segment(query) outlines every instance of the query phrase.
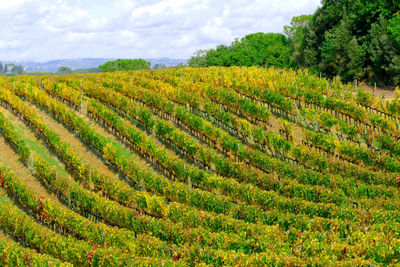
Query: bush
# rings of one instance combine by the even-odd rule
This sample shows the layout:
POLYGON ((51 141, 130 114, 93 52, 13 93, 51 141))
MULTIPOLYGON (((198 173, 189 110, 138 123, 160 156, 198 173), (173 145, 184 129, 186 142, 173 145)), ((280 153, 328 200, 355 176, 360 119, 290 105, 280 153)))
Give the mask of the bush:
POLYGON ((99 66, 100 71, 103 72, 121 71, 124 70, 135 70, 150 69, 150 67, 151 63, 146 61, 143 59, 120 59, 113 61, 109 61, 104 64, 99 66))

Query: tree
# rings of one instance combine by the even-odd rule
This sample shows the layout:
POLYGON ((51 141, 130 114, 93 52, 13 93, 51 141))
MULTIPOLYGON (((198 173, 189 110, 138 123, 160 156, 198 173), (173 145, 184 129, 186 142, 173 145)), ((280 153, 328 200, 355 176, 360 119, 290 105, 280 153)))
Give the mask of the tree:
MULTIPOLYGON (((389 22, 389 30, 388 37, 397 40, 396 36, 400 36, 400 18, 396 15, 400 7, 400 1, 396 1, 378 0, 374 1, 366 0, 343 0, 339 1, 327 0, 321 0, 322 7, 318 8, 309 22, 306 27, 304 41, 304 61, 303 66, 310 68, 315 72, 322 72, 328 75, 335 75, 339 74, 347 76, 347 79, 365 74, 364 69, 374 69, 373 74, 366 77, 384 81, 388 78, 380 75, 391 75, 390 80, 394 80, 392 75, 397 75, 395 70, 398 66, 396 56, 386 65, 379 65, 382 70, 378 70, 374 62, 387 61, 384 58, 387 54, 371 50, 371 43, 384 42, 380 33, 376 31, 372 34, 372 25, 379 22, 381 16, 389 22), (388 73, 382 68, 388 67, 392 70, 388 73), (338 34, 347 38, 340 41, 338 34), (357 70, 351 70, 354 66, 357 70), (342 45, 337 45, 341 41, 342 45), (345 29, 342 25, 346 25, 345 29), (340 65, 344 62, 344 66, 340 65)), ((393 48, 393 43, 389 45, 393 48)))
POLYGON ((154 69, 162 69, 166 68, 165 64, 158 64, 158 63, 154 65, 153 68, 154 69))
POLYGON ((303 65, 305 61, 304 58, 304 45, 305 41, 304 41, 306 34, 307 30, 306 28, 309 23, 312 19, 314 15, 300 15, 302 16, 293 17, 289 26, 288 25, 284 26, 284 32, 289 41, 291 49, 291 55, 292 61, 295 61, 298 65, 303 65))
POLYGON ((195 56, 189 59, 189 66, 195 67, 214 66, 230 66, 234 65, 241 66, 268 66, 291 67, 293 62, 290 59, 290 49, 288 41, 284 35, 275 33, 254 33, 246 36, 241 39, 236 39, 230 46, 222 45, 217 46, 215 49, 197 51, 195 56))
POLYGON ((2 63, 0 61, 0 73, 4 73, 2 72, 4 71, 2 63))
POLYGON ((293 63, 290 58, 291 53, 290 50, 290 46, 288 40, 284 35, 275 33, 270 33, 264 34, 249 35, 245 37, 249 42, 249 44, 255 55, 254 61, 261 64, 256 64, 267 67, 271 66, 275 66, 283 68, 286 67, 292 67, 293 63))
POLYGON ((392 19, 390 19, 388 28, 393 37, 400 46, 400 11, 394 15, 392 19))
POLYGON ((114 71, 131 70, 150 69, 151 63, 146 61, 143 59, 120 59, 113 61, 109 61, 104 64, 99 66, 100 71, 103 72, 110 72, 114 71))
POLYGON ((321 53, 322 59, 319 65, 321 70, 325 73, 331 76, 340 75, 346 80, 350 80, 355 78, 359 78, 363 76, 363 63, 364 52, 359 45, 355 36, 352 36, 349 28, 350 26, 348 16, 346 15, 339 25, 335 28, 325 33, 325 40, 321 48, 321 53))
POLYGON ((207 50, 199 50, 194 53, 194 56, 190 57, 188 61, 188 65, 191 67, 206 67, 207 65, 206 54, 207 56, 207 50))
POLYGON ((389 23, 384 17, 385 16, 380 16, 380 20, 373 24, 370 31, 371 41, 369 46, 368 51, 370 55, 371 65, 372 74, 371 75, 374 80, 378 80, 384 83, 400 84, 400 45, 392 34, 393 30, 390 28, 389 23))
POLYGON ((7 64, 6 63, 5 73, 11 72, 12 70, 15 66, 15 64, 11 63, 7 64))
POLYGON ((7 64, 5 64, 4 67, 4 73, 7 73, 8 71, 7 64))
POLYGON ((178 69, 187 67, 188 66, 184 63, 182 62, 177 65, 173 66, 173 67, 178 69))
POLYGON ((239 42, 238 38, 231 46, 231 63, 228 65, 257 66, 261 66, 268 67, 266 66, 289 67, 293 65, 290 59, 290 49, 288 41, 284 35, 276 33, 254 33, 243 37, 239 42))
POLYGON ((71 72, 75 73, 98 73, 101 71, 97 68, 85 68, 83 69, 76 69, 71 72))
POLYGON ((304 62, 304 66, 308 67, 311 71, 316 72, 319 70, 318 64, 319 60, 319 51, 317 47, 316 46, 317 41, 316 34, 313 28, 309 26, 306 26, 306 30, 305 28, 306 33, 303 46, 304 46, 304 62))
POLYGON ((62 74, 71 74, 73 72, 72 69, 68 68, 70 67, 64 66, 62 66, 58 69, 57 73, 62 74))
MULTIPOLYGON (((218 45, 216 49, 212 49, 208 51, 207 52, 206 58, 207 62, 207 66, 230 66, 232 65, 232 61, 234 61, 231 49, 232 48, 224 45, 218 45)), ((237 65, 242 65, 244 64, 237 63, 237 65)))
POLYGON ((19 74, 20 75, 24 73, 24 70, 22 66, 18 65, 19 66, 13 66, 12 70, 11 68, 11 73, 19 74))
POLYGON ((388 70, 391 76, 393 84, 398 85, 400 84, 400 55, 399 53, 395 55, 392 60, 392 61, 389 65, 388 70))

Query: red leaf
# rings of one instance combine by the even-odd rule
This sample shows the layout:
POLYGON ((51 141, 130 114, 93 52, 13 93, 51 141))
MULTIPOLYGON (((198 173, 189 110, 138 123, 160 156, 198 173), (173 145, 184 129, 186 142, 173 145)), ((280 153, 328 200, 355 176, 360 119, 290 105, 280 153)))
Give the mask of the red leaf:
POLYGON ((178 256, 174 256, 173 258, 173 262, 174 260, 176 262, 177 260, 178 262, 181 257, 179 254, 178 256))
POLYGON ((94 245, 91 250, 88 254, 87 259, 88 257, 88 262, 90 265, 93 259, 94 253, 94 251, 99 247, 95 245, 94 245))

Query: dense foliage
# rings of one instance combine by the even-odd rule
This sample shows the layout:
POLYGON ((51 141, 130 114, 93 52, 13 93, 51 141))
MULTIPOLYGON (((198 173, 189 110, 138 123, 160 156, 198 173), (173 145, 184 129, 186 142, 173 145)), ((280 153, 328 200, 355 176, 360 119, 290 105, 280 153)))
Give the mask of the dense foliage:
POLYGON ((317 9, 311 21, 305 29, 304 50, 305 66, 322 72, 330 76, 340 75, 347 80, 358 78, 367 78, 372 81, 376 81, 391 84, 400 84, 400 50, 399 29, 400 21, 398 13, 400 6, 400 2, 381 0, 377 1, 359 0, 350 0, 342 1, 324 0, 321 7, 317 9))
POLYGON ((371 83, 376 82, 381 85, 400 85, 400 1, 394 1, 344 0, 346 1, 322 0, 322 6, 312 15, 303 15, 294 17, 289 25, 284 27, 285 36, 273 33, 259 33, 247 35, 240 40, 236 40, 229 46, 221 45, 214 49, 197 51, 195 55, 189 59, 189 66, 193 67, 216 66, 262 66, 289 67, 301 67, 308 68, 315 73, 320 73, 331 78, 338 75, 345 81, 351 81, 355 79, 364 79, 371 83))
POLYGON ((12 63, 6 64, 3 65, 0 61, 0 75, 4 75, 11 76, 24 74, 25 72, 24 68, 22 66, 13 64, 12 63))
POLYGON ((73 73, 72 69, 68 68, 70 67, 65 66, 61 66, 60 68, 59 66, 57 73, 60 74, 69 74, 73 73))
POLYGON ((262 66, 267 67, 271 66, 284 67, 290 67, 294 65, 290 58, 290 50, 287 39, 284 35, 276 33, 256 33, 254 34, 250 34, 239 40, 237 38, 230 46, 220 45, 215 49, 207 50, 201 50, 196 52, 196 56, 190 58, 188 64, 192 67, 219 66, 262 66))
POLYGON ((151 64, 143 59, 120 59, 113 61, 109 61, 99 66, 100 71, 103 72, 108 72, 126 70, 135 70, 150 69, 151 64))

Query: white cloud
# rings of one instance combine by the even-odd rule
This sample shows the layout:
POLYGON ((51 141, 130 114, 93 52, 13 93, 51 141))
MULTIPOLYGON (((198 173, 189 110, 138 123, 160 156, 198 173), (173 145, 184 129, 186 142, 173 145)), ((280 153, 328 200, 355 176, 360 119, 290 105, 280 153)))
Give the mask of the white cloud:
POLYGON ((198 49, 208 49, 221 44, 229 44, 237 37, 256 32, 282 32, 284 25, 289 23, 293 16, 313 13, 319 4, 319 0, 209 0, 205 1, 195 0, 135 0, 99 0, 95 1, 71 0, 0 0, 0 16, 2 20, 0 30, 0 60, 29 60, 44 61, 58 58, 107 57, 115 58, 154 57, 188 58, 198 49))

